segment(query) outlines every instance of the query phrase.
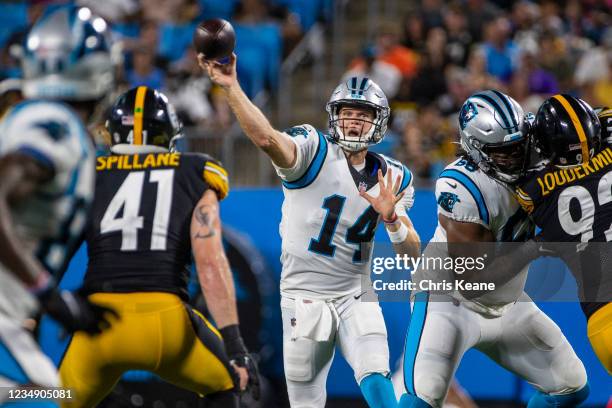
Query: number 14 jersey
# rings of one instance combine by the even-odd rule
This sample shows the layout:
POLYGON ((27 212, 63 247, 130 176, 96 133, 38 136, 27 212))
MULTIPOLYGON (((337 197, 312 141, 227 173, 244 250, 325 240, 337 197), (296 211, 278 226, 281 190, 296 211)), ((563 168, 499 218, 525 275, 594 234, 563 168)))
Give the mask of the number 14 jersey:
POLYGON ((195 153, 153 153, 147 154, 103 156, 97 159, 97 172, 94 202, 86 236, 88 247, 89 262, 84 286, 88 292, 133 292, 158 291, 174 293, 186 299, 191 259, 190 227, 193 210, 205 191, 210 188, 216 191, 220 200, 228 193, 227 173, 223 167, 209 156, 195 153))
POLYGON ((350 294, 360 290, 362 276, 369 277, 373 237, 380 218, 366 199, 359 196, 359 189, 366 189, 369 194, 376 197, 380 191, 376 172, 380 168, 385 176, 390 171, 394 182, 399 175, 401 182, 400 191, 406 190, 406 194, 413 195, 412 176, 409 170, 398 161, 368 151, 364 170, 358 171, 349 164, 341 147, 309 125, 300 125, 286 131, 297 147, 297 162, 289 169, 275 168, 282 180, 284 196, 280 229, 282 241, 282 272, 280 289, 283 295, 308 297, 318 299, 334 298, 350 294))

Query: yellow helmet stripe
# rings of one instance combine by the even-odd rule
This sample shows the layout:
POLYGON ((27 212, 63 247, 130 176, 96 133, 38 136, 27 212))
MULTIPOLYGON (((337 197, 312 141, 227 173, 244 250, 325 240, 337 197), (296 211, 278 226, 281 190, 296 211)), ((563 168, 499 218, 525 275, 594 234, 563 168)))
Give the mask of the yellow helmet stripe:
POLYGON ((143 135, 142 131, 143 127, 143 120, 144 104, 147 88, 146 86, 139 86, 137 89, 135 100, 134 114, 133 137, 133 144, 138 145, 143 145, 143 135))
POLYGON ((554 96, 562 105, 568 113, 577 132, 581 146, 582 154, 582 163, 586 163, 589 159, 589 151, 586 136, 584 130, 580 121, 575 111, 565 97, 559 94, 554 96))

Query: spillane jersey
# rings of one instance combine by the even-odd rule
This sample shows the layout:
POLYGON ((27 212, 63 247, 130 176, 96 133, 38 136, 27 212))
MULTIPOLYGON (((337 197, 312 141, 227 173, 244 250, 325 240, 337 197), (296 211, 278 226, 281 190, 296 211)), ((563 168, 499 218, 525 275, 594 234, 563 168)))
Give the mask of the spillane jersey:
MULTIPOLYGON (((63 273, 74 251, 81 240, 93 194, 95 172, 94 167, 95 151, 82 121, 67 105, 55 102, 31 100, 18 104, 7 113, 0 125, 0 155, 17 154, 28 156, 44 167, 50 168, 53 175, 51 179, 37 187, 36 191, 26 199, 10 206, 10 213, 19 239, 24 245, 23 250, 32 252, 49 272, 57 276, 63 273)), ((0 310, 15 316, 23 317, 35 308, 35 302, 19 281, 0 264, 0 310)))
MULTIPOLYGON (((438 213, 456 221, 480 224, 492 233, 497 242, 518 242, 525 241, 533 235, 534 228, 527 214, 520 206, 514 197, 513 191, 506 185, 490 177, 470 161, 460 158, 449 164, 439 176, 436 182, 435 192, 438 213)), ((527 266, 521 273, 494 291, 468 302, 469 307, 476 311, 492 315, 501 315, 506 306, 516 301, 523 291, 528 269, 527 266)), ((437 244, 447 242, 446 230, 438 223, 432 241, 430 251, 434 251, 436 256, 449 256, 445 244, 437 244)), ((457 278, 448 276, 448 280, 457 278)), ((456 297, 462 296, 457 292, 456 297)))
MULTIPOLYGON (((546 242, 612 242, 612 149, 606 146, 588 162, 580 166, 564 169, 546 167, 530 175, 516 191, 520 203, 541 229, 541 234, 546 242)), ((587 246, 580 257, 569 257, 565 260, 577 279, 581 300, 588 300, 582 304, 585 314, 590 315, 599 307, 599 303, 592 300, 607 301, 612 300, 612 261, 610 252, 602 244, 587 246), (599 252, 603 249, 605 253, 594 255, 593 251, 599 252)))
POLYGON ((369 194, 375 197, 379 194, 377 170, 381 168, 384 175, 391 170, 393 181, 399 176, 401 180, 400 190, 413 197, 412 176, 409 170, 399 162, 379 154, 368 152, 365 167, 360 173, 349 164, 341 147, 309 125, 301 125, 287 130, 297 148, 297 160, 293 168, 288 169, 276 168, 282 180, 284 196, 280 233, 282 240, 282 261, 281 291, 284 295, 317 298, 335 298, 360 290, 362 276, 369 276, 373 237, 380 218, 365 198, 359 196, 359 188, 366 189, 369 194))
POLYGON ((186 298, 191 260, 190 228, 193 210, 205 191, 210 188, 216 191, 220 200, 228 193, 227 171, 217 162, 207 155, 194 153, 152 153, 144 154, 103 156, 97 159, 97 171, 95 199, 86 236, 88 247, 89 262, 84 286, 88 292, 134 292, 157 291, 174 293, 186 298))

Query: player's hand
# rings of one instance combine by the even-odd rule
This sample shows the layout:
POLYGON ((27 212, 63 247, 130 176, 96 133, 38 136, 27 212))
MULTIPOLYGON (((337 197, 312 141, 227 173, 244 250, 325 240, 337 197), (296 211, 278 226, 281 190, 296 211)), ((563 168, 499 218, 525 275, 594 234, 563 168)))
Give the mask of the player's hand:
POLYGON ((204 70, 210 78, 212 82, 224 88, 228 88, 238 83, 236 69, 236 64, 237 56, 233 53, 229 58, 229 62, 224 64, 214 60, 207 60, 205 54, 199 53, 197 58, 199 66, 204 70))
POLYGON ((110 308, 92 303, 84 296, 78 293, 65 290, 59 290, 57 287, 53 286, 38 295, 39 300, 43 310, 62 325, 68 332, 83 331, 89 334, 95 335, 110 327, 109 317, 119 318, 117 312, 110 308))
POLYGON ((232 325, 221 328, 220 330, 228 357, 236 375, 234 380, 237 389, 241 392, 245 392, 250 394, 254 400, 259 400, 260 396, 260 385, 258 368, 256 362, 248 352, 239 331, 238 325, 232 325))
POLYGON ((370 195, 364 190, 360 190, 360 195, 368 201, 372 205, 373 209, 385 219, 389 220, 393 218, 395 213, 395 204, 400 201, 405 193, 395 194, 399 189, 401 178, 400 176, 397 177, 395 183, 392 183, 391 174, 390 170, 387 171, 386 183, 381 170, 379 169, 377 174, 380 190, 378 197, 374 197, 370 195))

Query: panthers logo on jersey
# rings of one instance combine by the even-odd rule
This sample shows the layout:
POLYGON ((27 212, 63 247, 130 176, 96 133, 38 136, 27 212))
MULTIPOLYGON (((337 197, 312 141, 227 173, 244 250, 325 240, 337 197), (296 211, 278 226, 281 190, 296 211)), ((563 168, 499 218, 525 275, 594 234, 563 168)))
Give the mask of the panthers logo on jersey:
POLYGON ((456 203, 461 201, 458 196, 457 194, 448 192, 442 192, 438 198, 437 203, 444 209, 449 212, 452 212, 454 207, 456 203))

